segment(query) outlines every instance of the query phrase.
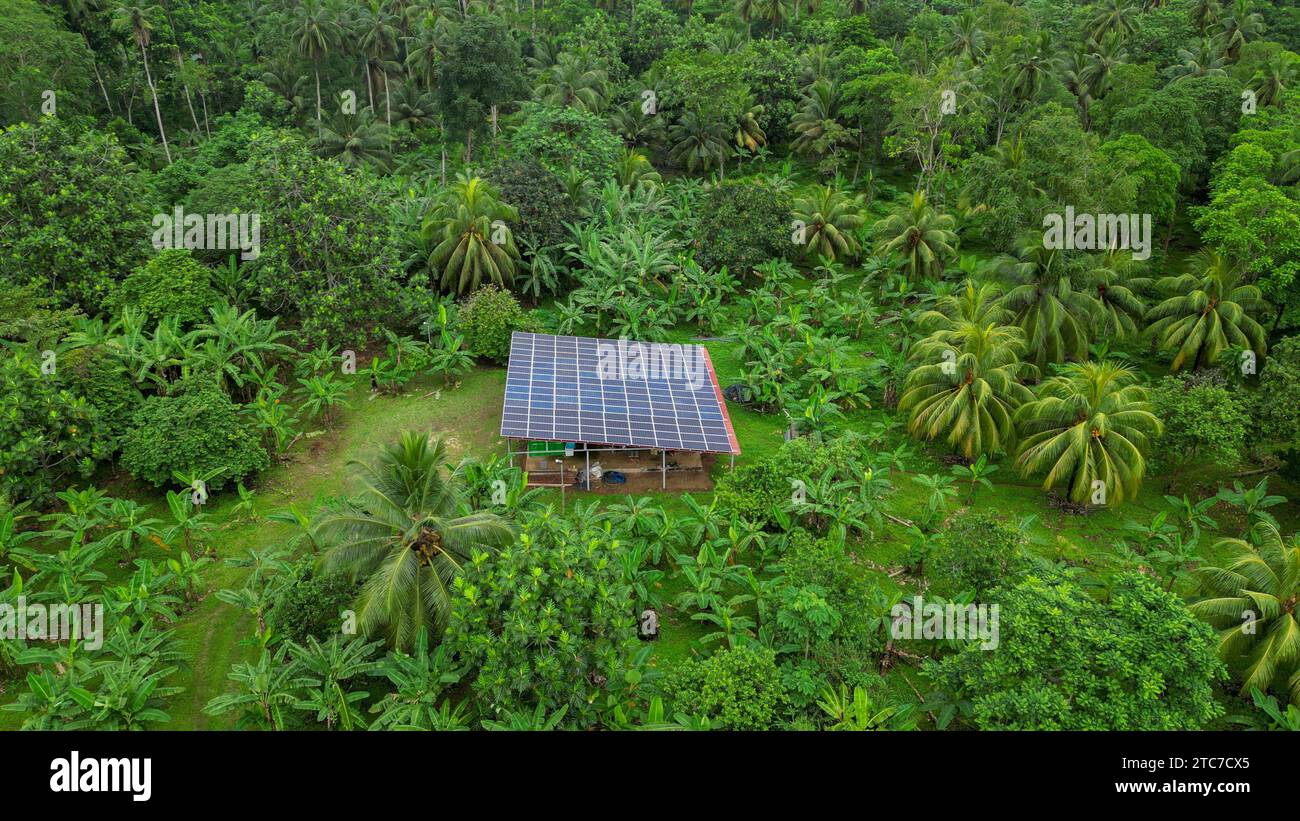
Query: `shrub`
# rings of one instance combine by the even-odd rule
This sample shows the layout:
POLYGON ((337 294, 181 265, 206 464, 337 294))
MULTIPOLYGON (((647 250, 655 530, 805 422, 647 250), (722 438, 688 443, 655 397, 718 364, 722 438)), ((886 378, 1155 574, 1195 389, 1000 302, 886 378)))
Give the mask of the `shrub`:
POLYGON ((547 715, 567 705, 565 727, 589 728, 600 724, 611 702, 628 695, 622 689, 638 646, 631 587, 623 581, 617 541, 593 524, 576 525, 566 520, 540 519, 526 522, 515 544, 492 556, 479 552, 454 583, 454 595, 445 642, 469 667, 477 700, 488 714, 530 712, 540 707, 547 715))
POLYGON ((106 444, 95 408, 83 398, 60 386, 54 377, 42 372, 41 362, 25 350, 17 349, 0 359, 0 495, 19 501, 32 499, 40 501, 74 475, 89 476, 96 460, 106 456, 106 444))
POLYGON ((949 597, 969 590, 981 595, 1002 583, 1009 569, 1015 562, 1026 540, 1017 527, 992 514, 967 510, 953 515, 947 526, 939 536, 926 561, 926 576, 935 592, 949 597))
POLYGON ((757 266, 773 258, 783 258, 790 247, 790 225, 792 202, 788 196, 766 185, 752 182, 729 182, 711 190, 698 212, 700 216, 693 235, 697 261, 704 269, 715 269, 725 266, 735 276, 746 276, 757 266))
POLYGON ((765 648, 736 648, 722 650, 706 659, 690 659, 668 673, 661 685, 662 692, 674 711, 694 716, 708 716, 715 728, 733 730, 765 730, 777 727, 786 703, 786 696, 773 651, 765 648))
POLYGON ((1283 339, 1272 347, 1259 375, 1258 410, 1255 420, 1255 429, 1273 444, 1280 444, 1285 448, 1297 448, 1300 444, 1300 335, 1293 335, 1283 339))
MULTIPOLYGON (((887 613, 887 597, 861 566, 847 558, 843 548, 826 539, 815 539, 803 529, 795 529, 778 568, 781 574, 773 584, 774 591, 783 599, 792 594, 806 596, 810 590, 825 602, 827 616, 832 611, 839 616, 832 630, 805 645, 800 641, 798 656, 812 662, 820 679, 817 693, 806 691, 802 694, 810 701, 820 695, 820 686, 844 683, 850 687, 869 684, 878 675, 879 659, 885 645, 884 621, 879 617, 887 613)), ((778 613, 778 644, 789 644, 799 626, 792 622, 782 623, 778 613)))
POLYGON ((727 473, 716 485, 715 496, 722 506, 754 521, 766 522, 771 520, 773 510, 782 508, 788 503, 793 489, 792 481, 798 479, 807 482, 820 477, 827 469, 835 468, 838 478, 846 478, 846 472, 856 459, 861 443, 856 436, 846 435, 827 440, 818 440, 811 437, 799 437, 784 443, 776 453, 754 465, 743 466, 727 473))
POLYGON ((269 457, 255 426, 241 416, 239 407, 217 386, 209 374, 199 374, 175 385, 172 394, 148 397, 134 415, 131 428, 123 438, 121 464, 134 476, 160 487, 170 482, 174 471, 203 474, 221 471, 207 482, 213 492, 269 467, 269 457))
POLYGON ((508 361, 512 332, 530 328, 531 324, 517 299, 510 293, 494 285, 488 285, 475 292, 462 302, 457 313, 457 325, 473 352, 499 363, 508 361))
POLYGON ((165 249, 131 274, 121 283, 111 301, 114 308, 131 307, 141 309, 153 322, 174 314, 184 326, 208 319, 208 308, 216 303, 217 297, 211 286, 211 272, 207 267, 192 258, 190 251, 183 249, 165 249))
POLYGON ((560 179, 534 158, 519 158, 505 161, 491 170, 486 176, 499 193, 499 199, 516 210, 518 217, 510 226, 516 237, 524 244, 533 247, 561 245, 569 239, 569 232, 565 224, 576 222, 576 214, 560 179))
POLYGON ((1054 574, 1052 578, 1030 575, 995 595, 1000 608, 998 651, 988 652, 972 641, 954 655, 926 666, 932 681, 951 698, 969 698, 972 704, 972 722, 977 729, 1010 730, 1196 730, 1223 713, 1214 696, 1214 685, 1228 675, 1215 653, 1215 629, 1193 617, 1181 600, 1141 574, 1126 573, 1117 578, 1108 601, 1097 601, 1073 582, 1054 574))
POLYGON ((525 105, 524 120, 510 138, 512 157, 533 158, 558 175, 571 165, 582 171, 584 175, 599 182, 611 177, 616 163, 623 149, 622 143, 600 117, 574 108, 542 105, 529 103, 525 105))
POLYGON ((1228 387, 1220 382, 1190 374, 1163 377, 1150 393, 1153 411, 1164 425, 1163 433, 1156 443, 1156 455, 1172 466, 1179 467, 1195 459, 1231 466, 1240 461, 1248 429, 1249 414, 1242 400, 1242 392, 1228 387))
POLYGON ((76 396, 83 396, 97 414, 103 429, 105 455, 116 451, 120 445, 120 439, 130 426, 135 412, 144 399, 123 366, 102 346, 93 346, 71 350, 59 359, 59 377, 63 384, 76 396))
POLYGON ((340 633, 343 613, 355 596, 354 586, 344 574, 314 575, 305 564, 298 576, 281 591, 270 613, 269 623, 278 637, 300 644, 305 644, 308 638, 313 637, 323 641, 340 633))
POLYGON ((135 171, 125 150, 112 135, 64 117, 42 117, 38 123, 22 123, 0 132, 0 246, 0 286, 36 283, 57 294, 63 304, 78 302, 86 309, 99 309, 114 280, 143 260, 148 247, 149 223, 146 183, 135 171))

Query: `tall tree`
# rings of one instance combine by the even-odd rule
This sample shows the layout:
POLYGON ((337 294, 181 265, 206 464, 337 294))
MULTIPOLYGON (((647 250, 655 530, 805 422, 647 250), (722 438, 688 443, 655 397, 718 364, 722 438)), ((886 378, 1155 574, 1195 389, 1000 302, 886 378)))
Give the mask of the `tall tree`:
POLYGON ((304 0, 298 8, 291 35, 292 41, 300 56, 312 63, 315 80, 316 116, 319 138, 322 128, 322 106, 320 73, 322 64, 340 44, 343 38, 343 30, 334 10, 321 0, 304 0))
POLYGON ((1215 544, 1215 552, 1230 551, 1236 556, 1227 565, 1201 567, 1197 572, 1207 596, 1189 606, 1192 612, 1220 629, 1218 649, 1220 658, 1241 674, 1243 696, 1255 688, 1265 692, 1274 687, 1285 688, 1292 703, 1300 704, 1300 596, 1300 546, 1295 537, 1285 541, 1274 523, 1266 522, 1259 525, 1257 545, 1233 537, 1215 544))
POLYGON ((314 525, 324 552, 317 563, 323 572, 343 572, 365 583, 357 602, 358 622, 367 634, 383 634, 394 647, 410 650, 421 632, 440 630, 445 625, 451 603, 451 585, 475 550, 489 550, 505 546, 513 540, 512 528, 494 513, 469 511, 463 502, 455 474, 447 475, 447 443, 418 432, 404 431, 399 442, 383 447, 373 463, 352 462, 362 486, 359 496, 326 510, 314 525))
POLYGON ((1023 336, 1018 328, 992 324, 963 323, 952 330, 936 334, 914 346, 912 358, 920 364, 908 375, 898 408, 909 415, 909 431, 916 437, 928 440, 944 439, 949 446, 968 458, 1010 449, 1016 434, 1012 416, 1018 407, 1032 398, 1032 392, 1018 381, 1025 368, 1019 358, 1024 349, 1023 336))
POLYGON ((1046 471, 1043 488, 1065 487, 1070 500, 1080 503, 1096 502, 1098 489, 1104 487, 1103 504, 1117 504, 1136 495, 1146 470, 1144 453, 1153 437, 1161 432, 1161 423, 1151 411, 1145 388, 1137 384, 1136 373, 1115 362, 1068 363, 1061 374, 1044 381, 1036 399, 1021 406, 1015 416, 1022 435, 1015 462, 1024 476, 1046 471))
POLYGON ((160 7, 153 5, 137 5, 125 4, 118 7, 113 14, 112 27, 116 32, 129 33, 133 41, 140 51, 147 82, 150 90, 157 123, 168 164, 172 160, 167 137, 161 115, 156 86, 152 76, 148 55, 148 48, 152 38, 154 24, 153 20, 161 11, 160 7))

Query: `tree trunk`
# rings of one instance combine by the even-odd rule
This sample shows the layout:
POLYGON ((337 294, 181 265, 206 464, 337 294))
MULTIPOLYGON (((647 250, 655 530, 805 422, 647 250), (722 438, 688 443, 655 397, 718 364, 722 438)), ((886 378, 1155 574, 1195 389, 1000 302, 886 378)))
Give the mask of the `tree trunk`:
POLYGON ((316 98, 316 109, 318 129, 318 141, 321 136, 321 125, 322 107, 320 85, 319 65, 314 65, 315 86, 316 98))
POLYGON ((383 79, 384 93, 386 112, 386 122, 390 132, 389 137, 390 147, 391 145, 391 105, 389 87, 386 70, 383 73, 383 79))
POLYGON ((368 58, 365 61, 365 74, 367 82, 368 101, 373 114, 374 108, 373 86, 372 79, 372 67, 368 58))
POLYGON ((198 121, 195 110, 192 104, 192 98, 188 84, 183 78, 184 65, 180 51, 177 48, 175 55, 179 71, 182 75, 182 85, 187 105, 195 128, 196 134, 202 134, 202 130, 198 121))
POLYGON ((92 65, 94 69, 98 85, 104 98, 110 116, 115 115, 111 102, 101 75, 98 68, 97 61, 92 58, 92 65))
POLYGON ((143 43, 139 43, 142 55, 147 81, 151 91, 158 126, 168 164, 172 162, 170 151, 161 116, 156 89, 153 83, 146 50, 143 43))

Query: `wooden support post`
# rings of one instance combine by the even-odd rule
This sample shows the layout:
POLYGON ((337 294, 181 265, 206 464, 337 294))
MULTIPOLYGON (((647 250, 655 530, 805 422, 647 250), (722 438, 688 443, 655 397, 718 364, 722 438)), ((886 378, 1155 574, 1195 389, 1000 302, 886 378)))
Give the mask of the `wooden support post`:
POLYGON ((661 449, 661 466, 662 488, 666 490, 666 451, 661 449))

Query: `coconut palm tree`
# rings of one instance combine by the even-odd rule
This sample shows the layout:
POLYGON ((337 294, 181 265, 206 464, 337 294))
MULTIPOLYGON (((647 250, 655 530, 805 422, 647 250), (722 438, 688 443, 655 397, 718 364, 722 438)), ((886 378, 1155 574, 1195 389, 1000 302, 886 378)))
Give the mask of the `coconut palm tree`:
POLYGON ((316 114, 319 138, 322 127, 322 105, 320 83, 320 69, 323 62, 343 40, 343 30, 333 11, 320 0, 304 0, 298 8, 291 39, 300 56, 312 63, 315 80, 316 114))
POLYGON ((461 293, 475 290, 487 281, 504 286, 513 279, 519 255, 511 233, 503 222, 518 218, 514 209, 498 200, 496 194, 485 180, 462 173, 444 197, 431 211, 422 228, 423 238, 426 244, 433 247, 429 259, 430 268, 442 271, 441 287, 461 293))
POLYGON ((1112 31, 1099 41, 1095 41, 1089 45, 1088 58, 1088 65, 1083 75, 1089 86, 1091 98, 1099 98, 1104 97, 1110 87, 1112 74, 1116 68, 1126 62, 1128 55, 1123 45, 1122 35, 1112 31))
POLYGON ((1106 504, 1117 504, 1136 495, 1145 471, 1144 452, 1151 436, 1160 434, 1162 424, 1149 408, 1146 390, 1138 384, 1136 374, 1120 364, 1104 361, 1067 364, 1060 375, 1050 378, 1040 387, 1037 398, 1021 406, 1014 417, 1021 436, 1016 462, 1023 476, 1046 472, 1042 488, 1067 487, 1069 499, 1080 504, 1094 499, 1098 488, 1104 486, 1106 504))
POLYGON ((163 11, 156 5, 128 4, 119 5, 113 13, 111 26, 114 31, 130 34, 132 40, 140 51, 146 78, 151 94, 153 106, 166 158, 169 164, 172 160, 167 137, 161 116, 156 86, 154 82, 148 57, 148 47, 152 39, 153 27, 153 19, 163 11))
POLYGON ((969 10, 965 10, 955 18, 953 29, 948 42, 941 51, 941 55, 968 59, 971 64, 978 65, 985 52, 986 35, 980 28, 975 14, 969 10))
POLYGON ((777 34, 790 15, 791 0, 765 0, 762 4, 762 17, 769 24, 772 39, 776 39, 777 34))
POLYGON ((1016 99, 1029 100, 1041 90, 1044 79, 1050 74, 1053 52, 1049 32, 1043 31, 1035 37, 1027 37, 1013 58, 1011 78, 1011 89, 1016 99))
POLYGON ((1073 267, 1062 251, 1045 247, 1040 236, 1029 236, 1022 241, 1015 258, 1001 257, 995 265, 1003 274, 1019 283, 1003 296, 1003 306, 1013 313, 1015 323, 1022 328, 1036 365, 1042 369, 1049 362, 1060 362, 1069 357, 1080 359, 1086 355, 1089 338, 1088 330, 1099 307, 1092 293, 1079 288, 1075 280, 1073 267))
POLYGON ((1133 287, 1150 281, 1133 275, 1140 263, 1133 261, 1129 252, 1112 249, 1088 257, 1078 278, 1080 288, 1090 288, 1094 291, 1093 336, 1108 339, 1122 339, 1138 337, 1147 307, 1133 287))
POLYGON ((1237 556, 1224 567, 1201 567, 1196 571, 1207 597, 1190 605, 1191 612, 1220 629, 1218 651, 1220 658, 1242 676, 1241 694, 1248 694, 1254 687, 1265 692, 1274 686, 1285 686, 1292 702, 1300 704, 1300 547, 1295 536, 1285 542, 1275 523, 1262 523, 1259 529, 1258 546, 1236 538, 1223 539, 1215 545, 1215 551, 1230 550, 1237 556))
POLYGON ((831 260, 855 257, 859 253, 860 245, 853 232, 865 223, 863 196, 842 192, 831 186, 814 185, 809 193, 795 200, 793 218, 804 225, 803 234, 805 255, 814 260, 821 256, 831 260))
POLYGON ((1221 45, 1214 39, 1203 37, 1194 49, 1179 48, 1177 52, 1180 63, 1167 69, 1165 73, 1176 82, 1182 79, 1209 76, 1226 76, 1225 61, 1221 45))
POLYGON ((903 206, 894 214, 875 223, 872 234, 877 238, 875 253, 883 255, 897 254, 901 259, 903 268, 913 280, 937 276, 942 273, 945 263, 956 255, 955 246, 957 239, 955 231, 956 220, 951 215, 938 213, 928 202, 924 192, 918 191, 913 194, 910 204, 903 206))
POLYGON ((1266 311, 1268 307, 1256 286, 1244 284, 1241 267, 1213 251, 1203 250, 1190 259, 1188 273, 1174 277, 1164 277, 1156 283, 1157 289, 1172 295, 1151 308, 1147 315, 1150 324, 1146 331, 1157 339, 1161 347, 1178 349, 1170 368, 1174 372, 1188 365, 1197 368, 1209 366, 1229 347, 1247 348, 1262 356, 1266 348, 1265 329, 1249 314, 1266 311))
POLYGON ((1113 32, 1119 34, 1121 38, 1126 37, 1134 30, 1140 11, 1139 7, 1131 0, 1103 0, 1098 5, 1089 23, 1089 33, 1094 40, 1100 41, 1108 34, 1113 32))
POLYGON ((736 14, 745 24, 747 30, 754 20, 759 18, 763 15, 765 3, 764 0, 735 0, 734 6, 734 10, 736 14))
POLYGON ((741 113, 737 120, 734 136, 734 142, 737 150, 743 153, 753 154, 763 147, 767 145, 767 136, 759 121, 765 110, 763 105, 755 104, 751 94, 741 108, 741 113))
POLYGON ((1221 12, 1221 8, 1218 0, 1192 0, 1192 6, 1190 11, 1192 22, 1196 24, 1198 32, 1203 38, 1209 29, 1218 23, 1221 12))
POLYGON ((351 33, 355 47, 366 59, 366 75, 369 104, 373 112, 375 108, 374 94, 376 73, 382 77, 386 116, 384 121, 391 129, 391 98, 389 88, 387 66, 390 60, 398 51, 398 18, 382 5, 380 0, 368 0, 356 13, 350 24, 351 33))
POLYGON ((1266 64, 1256 71, 1251 80, 1251 86, 1259 105, 1275 105, 1282 108, 1286 91, 1294 86, 1298 72, 1294 63, 1289 61, 1281 54, 1276 54, 1266 64))
POLYGON ((420 24, 414 35, 408 38, 405 67, 409 75, 418 80, 428 89, 433 89, 436 85, 438 68, 451 35, 452 25, 446 17, 430 18, 426 17, 420 24))
POLYGON ((545 103, 558 106, 568 106, 593 113, 600 113, 605 107, 607 76, 605 71, 590 66, 588 58, 584 55, 567 52, 560 54, 555 63, 543 73, 534 91, 535 99, 545 103))
POLYGON ((726 126, 718 121, 702 116, 697 112, 689 110, 684 112, 670 130, 671 149, 669 155, 671 161, 693 172, 698 168, 707 170, 716 164, 725 166, 725 161, 731 150, 726 126))
POLYGON ((955 450, 968 458, 1009 449, 1015 440, 1014 413, 1019 406, 1032 398, 1032 393, 1018 381, 1026 367, 1019 359, 1024 350, 1023 336, 1019 329, 992 323, 981 324, 966 322, 954 329, 923 340, 913 347, 912 360, 922 363, 908 375, 898 406, 900 411, 909 414, 909 430, 914 436, 927 440, 943 439, 955 450))
POLYGON ((1221 11, 1220 20, 1224 52, 1230 62, 1234 62, 1239 58, 1241 49, 1244 44, 1263 35, 1265 26, 1262 16, 1253 10, 1251 0, 1236 0, 1221 11))
POLYGON ((918 316, 916 320, 917 326, 933 333, 954 331, 967 323, 980 325, 1009 323, 1013 315, 1001 304, 1002 291, 995 283, 985 282, 978 283, 968 278, 957 291, 938 298, 932 307, 918 316))
POLYGON ((474 550, 490 550, 506 546, 514 537, 509 523, 492 513, 469 511, 461 499, 457 475, 447 472, 447 453, 445 441, 407 430, 398 443, 384 446, 373 463, 350 462, 357 471, 362 487, 359 496, 325 510, 313 526, 323 550, 317 567, 325 573, 345 573, 364 584, 356 604, 359 624, 367 635, 384 635, 392 646, 410 650, 419 634, 443 628, 451 606, 451 585, 474 550))
POLYGON ((843 132, 845 128, 837 122, 840 105, 840 95, 837 85, 830 80, 823 78, 813 82, 804 93, 799 112, 792 118, 791 126, 796 135, 791 144, 791 149, 797 152, 822 154, 828 150, 827 139, 833 132, 843 132))
POLYGON ((632 149, 625 149, 622 156, 615 166, 615 178, 619 185, 631 191, 641 186, 654 187, 662 184, 662 178, 643 151, 632 149))
POLYGON ((370 164, 385 168, 390 165, 391 155, 388 150, 389 140, 389 129, 383 122, 376 122, 368 108, 357 114, 338 114, 323 129, 317 143, 317 152, 322 156, 333 158, 346 165, 355 166, 370 164))

